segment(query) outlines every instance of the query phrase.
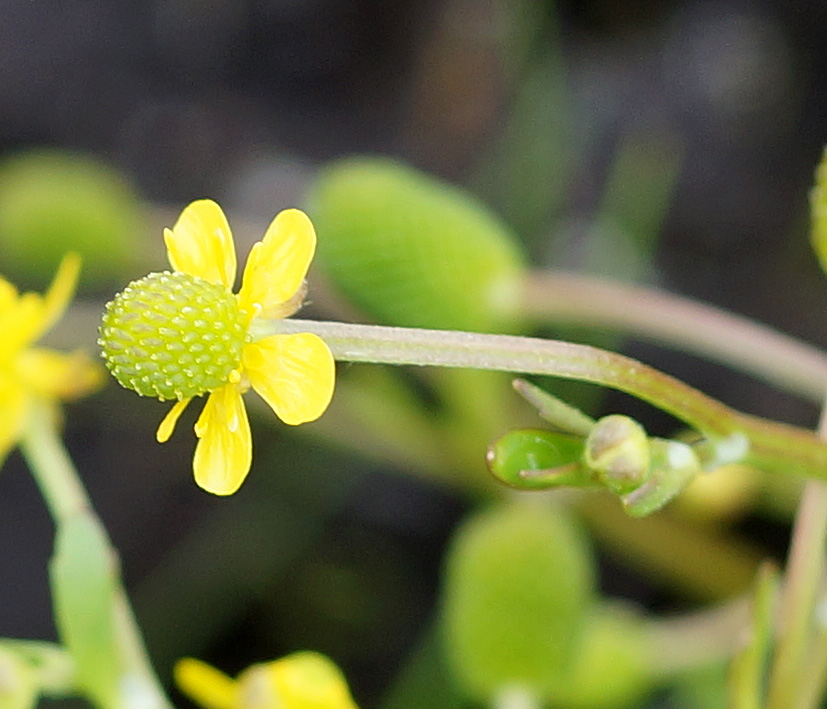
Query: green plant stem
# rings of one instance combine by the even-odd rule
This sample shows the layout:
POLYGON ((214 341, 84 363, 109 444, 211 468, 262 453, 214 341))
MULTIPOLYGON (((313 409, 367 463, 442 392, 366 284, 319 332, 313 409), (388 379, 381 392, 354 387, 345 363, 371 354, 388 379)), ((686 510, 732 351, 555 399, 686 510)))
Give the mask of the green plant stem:
MULTIPOLYGON (((63 524, 76 515, 95 516, 90 500, 56 429, 56 413, 52 406, 44 402, 34 401, 19 445, 56 525, 63 524)), ((151 668, 137 622, 119 578, 114 612, 119 644, 125 670, 133 686, 123 688, 129 695, 128 707, 136 709, 173 709, 151 668)), ((116 567, 118 563, 117 553, 110 543, 109 555, 116 567)))
MULTIPOLYGON (((814 636, 816 599, 825 571, 825 544, 827 540, 827 485, 818 481, 809 481, 804 489, 794 525, 780 607, 778 639, 771 669, 767 709, 807 709, 800 701, 800 693, 804 682, 811 643, 814 636)), ((818 434, 827 439, 827 406, 824 408, 818 434)))
POLYGON ((670 413, 715 441, 743 435, 748 448, 743 461, 771 471, 796 473, 827 480, 827 445, 811 432, 741 413, 674 378, 628 357, 585 345, 526 337, 298 320, 257 320, 255 337, 277 334, 309 332, 317 334, 326 341, 336 359, 345 361, 479 369, 554 376, 603 385, 629 393, 670 413))
POLYGON ((809 344, 751 320, 698 301, 653 288, 626 284, 603 278, 553 271, 532 271, 526 280, 521 311, 532 321, 546 325, 568 324, 616 329, 660 343, 673 346, 737 368, 816 402, 821 402, 827 394, 827 353, 809 344))

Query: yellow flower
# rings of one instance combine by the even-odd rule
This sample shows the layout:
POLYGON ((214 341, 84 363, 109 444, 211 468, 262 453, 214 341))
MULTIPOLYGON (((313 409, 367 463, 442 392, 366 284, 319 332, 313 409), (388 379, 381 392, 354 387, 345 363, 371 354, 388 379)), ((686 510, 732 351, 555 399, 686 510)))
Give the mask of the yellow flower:
POLYGON ((298 652, 272 662, 253 665, 243 672, 234 680, 209 665, 191 658, 181 659, 174 668, 175 680, 181 690, 207 709, 358 709, 350 694, 345 678, 335 664, 323 655, 313 652, 298 652))
POLYGON ((329 348, 318 336, 309 333, 273 335, 254 341, 251 328, 254 318, 284 318, 300 308, 305 292, 305 276, 315 251, 316 237, 312 224, 303 212, 292 208, 278 213, 262 239, 251 250, 238 294, 231 293, 236 276, 236 257, 230 228, 222 209, 212 200, 199 200, 186 207, 173 228, 164 231, 169 261, 175 273, 152 274, 130 285, 107 308, 100 340, 108 367, 122 384, 143 394, 178 400, 158 427, 157 441, 168 441, 179 417, 194 396, 210 393, 194 429, 198 439, 193 462, 196 483, 207 491, 224 496, 236 492, 250 470, 252 451, 250 429, 242 396, 251 386, 286 424, 295 425, 317 419, 329 405, 334 386, 335 366, 329 348))
POLYGON ((32 346, 63 314, 73 294, 80 268, 80 258, 71 253, 64 258, 48 291, 44 296, 31 292, 20 294, 12 284, 0 277, 0 393, 0 465, 21 436, 31 404, 37 399, 53 402, 77 398, 97 388, 102 381, 102 371, 81 352, 67 354, 32 346))

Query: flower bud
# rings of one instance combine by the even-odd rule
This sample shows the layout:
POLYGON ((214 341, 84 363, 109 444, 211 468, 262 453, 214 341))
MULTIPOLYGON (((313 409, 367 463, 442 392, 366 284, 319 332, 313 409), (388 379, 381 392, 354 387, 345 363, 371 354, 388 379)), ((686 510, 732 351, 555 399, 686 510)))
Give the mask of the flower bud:
POLYGON ((457 679, 468 694, 480 701, 488 701, 506 688, 519 686, 538 696, 546 694, 566 671, 578 643, 584 618, 594 599, 594 570, 590 548, 580 530, 561 507, 530 503, 502 505, 479 514, 464 524, 454 539, 448 554, 443 594, 444 618, 448 657, 457 679))
POLYGON ((652 460, 650 477, 636 489, 629 492, 621 498, 625 510, 630 516, 637 517, 647 516, 662 508, 684 489, 702 469, 699 459, 692 447, 682 442, 653 438, 650 443, 652 460))
POLYGON ((500 438, 489 447, 486 457, 489 469, 495 477, 508 485, 523 490, 535 490, 564 485, 581 486, 592 484, 589 471, 581 465, 584 447, 584 439, 556 432, 537 429, 512 430, 500 438))
POLYGON ((811 242, 815 251, 822 269, 827 273, 827 147, 823 154, 822 159, 816 171, 816 181, 811 193, 811 242))
POLYGON ((319 261, 336 288, 360 309, 379 322, 392 325, 492 332, 512 328, 517 317, 525 260, 510 230, 480 203, 467 194, 407 166, 387 159, 357 158, 340 161, 322 171, 311 197, 310 211, 319 235, 319 261))
POLYGON ((584 458, 585 464, 595 472, 599 480, 611 491, 616 494, 624 494, 639 487, 650 475, 651 458, 649 440, 643 427, 633 419, 622 415, 611 415, 599 419, 587 437, 584 458))

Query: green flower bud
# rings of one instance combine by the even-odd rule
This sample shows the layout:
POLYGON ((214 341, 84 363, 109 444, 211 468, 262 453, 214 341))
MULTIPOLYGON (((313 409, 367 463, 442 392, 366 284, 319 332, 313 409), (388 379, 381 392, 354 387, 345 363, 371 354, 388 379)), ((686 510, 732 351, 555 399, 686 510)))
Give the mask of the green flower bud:
POLYGON ((825 149, 822 159, 816 171, 816 181, 811 193, 811 242, 823 271, 827 272, 827 149, 825 149))
POLYGON ((550 487, 564 485, 580 486, 593 484, 589 471, 584 469, 581 463, 584 447, 584 439, 552 431, 535 429, 512 430, 492 444, 487 451, 487 463, 492 474, 504 483, 522 490, 546 489, 550 487))
POLYGON ((625 511, 632 517, 643 517, 660 510, 686 487, 696 475, 702 472, 701 464, 693 448, 683 442, 654 438, 650 442, 652 459, 651 476, 638 488, 621 497, 625 511))
POLYGON ((234 295, 225 287, 182 272, 163 272, 151 274, 130 284, 107 305, 100 331, 99 342, 106 365, 121 385, 145 396, 179 400, 203 394, 227 383, 233 371, 239 367, 242 348, 246 340, 245 320, 234 295))
POLYGON ((382 158, 356 158, 340 161, 322 171, 311 197, 310 212, 319 234, 318 259, 336 287, 354 304, 381 323, 404 326, 489 331, 512 329, 517 316, 524 269, 524 257, 507 227, 472 196, 404 165, 382 158))
POLYGON ((537 696, 544 695, 557 684, 559 676, 566 672, 577 646, 584 619, 594 599, 594 570, 590 549, 585 538, 562 508, 550 505, 512 504, 489 509, 465 523, 454 538, 448 554, 444 588, 444 626, 448 657, 458 681, 468 694, 481 701, 486 701, 508 687, 521 687, 537 696))
POLYGON ((633 419, 622 415, 611 415, 599 419, 590 432, 586 440, 584 459, 586 466, 593 470, 601 482, 611 491, 616 494, 624 494, 639 487, 649 477, 651 460, 649 440, 643 427, 633 419))
POLYGON ((21 283, 39 286, 55 268, 68 250, 81 254, 84 264, 83 284, 99 287, 120 282, 134 262, 143 219, 136 191, 118 171, 88 156, 54 149, 38 149, 13 155, 0 163, 0 255, 5 275, 13 275, 21 283))
POLYGON ((550 706, 562 709, 620 709, 639 705, 642 698, 652 687, 654 678, 650 669, 652 665, 647 637, 647 630, 642 617, 621 606, 605 605, 589 617, 585 625, 572 670, 563 677, 559 685, 548 695, 550 706))

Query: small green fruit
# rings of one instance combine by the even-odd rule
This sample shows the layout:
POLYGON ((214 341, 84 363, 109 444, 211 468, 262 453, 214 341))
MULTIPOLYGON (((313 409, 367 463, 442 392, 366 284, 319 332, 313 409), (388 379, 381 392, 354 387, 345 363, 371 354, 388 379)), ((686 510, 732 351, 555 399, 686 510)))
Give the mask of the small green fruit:
POLYGON ((516 686, 541 697, 558 684, 560 675, 568 670, 579 641, 585 617, 594 599, 594 570, 590 549, 584 537, 563 508, 546 504, 505 504, 477 515, 460 528, 448 553, 444 590, 444 628, 449 661, 460 684, 469 695, 481 701, 487 701, 504 689, 516 686))
POLYGON ((121 174, 112 168, 87 156, 53 149, 40 149, 17 154, 0 162, 0 256, 5 274, 12 276, 23 285, 40 286, 55 269, 65 253, 71 251, 80 253, 84 263, 83 283, 97 287, 117 283, 129 269, 135 257, 135 239, 140 232, 142 220, 137 195, 121 174))
POLYGON ((525 263, 514 236, 506 226, 480 203, 466 193, 397 162, 382 158, 354 158, 335 163, 321 172, 311 196, 309 211, 319 234, 318 260, 337 288, 358 307, 380 323, 403 326, 480 331, 512 330, 516 322, 525 263))

